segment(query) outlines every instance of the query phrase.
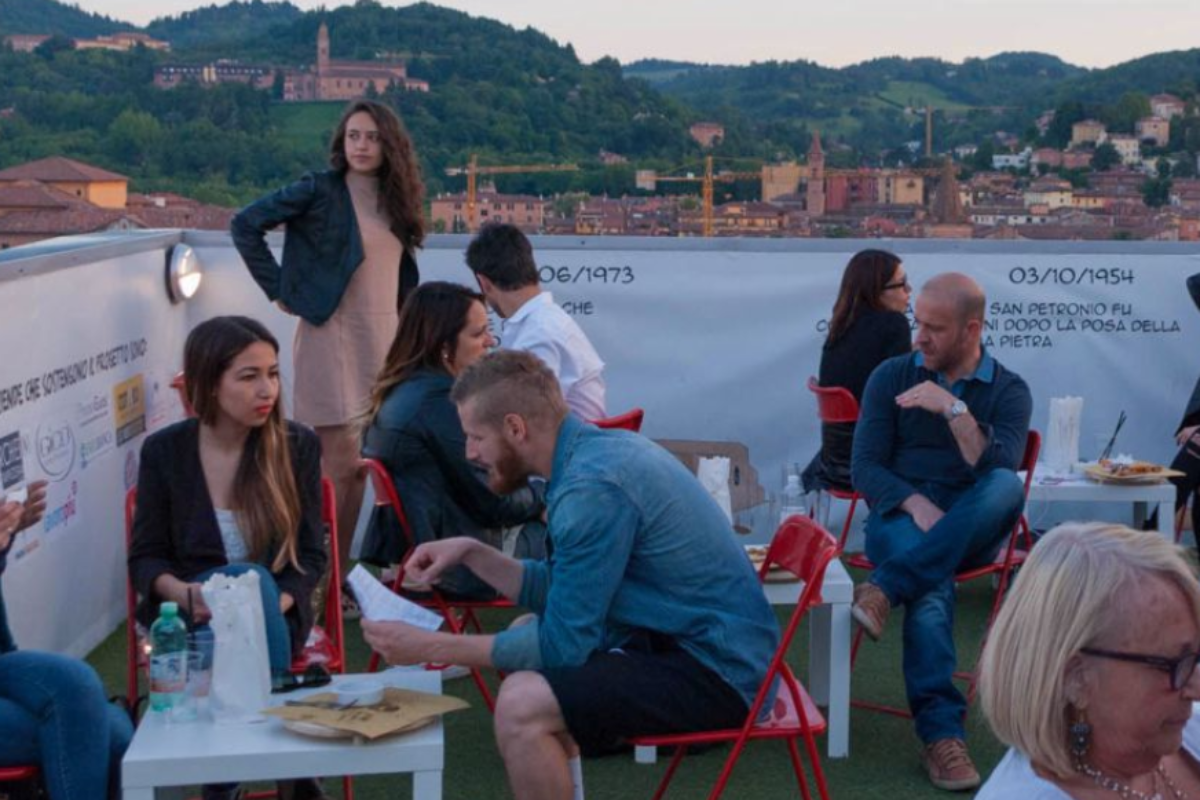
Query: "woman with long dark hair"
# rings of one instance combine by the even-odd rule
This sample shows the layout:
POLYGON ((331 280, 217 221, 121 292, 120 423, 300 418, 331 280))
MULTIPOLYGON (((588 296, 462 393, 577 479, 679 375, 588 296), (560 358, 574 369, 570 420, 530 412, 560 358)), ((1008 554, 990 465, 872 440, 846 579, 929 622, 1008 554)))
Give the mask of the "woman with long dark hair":
MULTIPOLYGON (((870 249, 857 252, 847 264, 832 313, 820 363, 819 384, 824 387, 843 387, 860 401, 870 373, 885 359, 911 352, 911 330, 906 315, 912 288, 898 256, 885 250, 870 249)), ((803 474, 806 492, 828 487, 850 490, 850 463, 854 423, 822 425, 822 447, 803 474)))
POLYGON ((129 562, 130 576, 142 600, 138 617, 147 624, 161 601, 173 601, 199 625, 211 617, 198 586, 214 573, 259 572, 272 670, 279 675, 287 671, 293 656, 301 651, 314 618, 310 598, 327 562, 320 516, 320 443, 310 430, 283 419, 277 342, 260 322, 244 317, 215 317, 195 327, 186 340, 184 359, 185 391, 197 418, 181 421, 149 436, 143 444, 129 562))
MULTIPOLYGON (((229 316, 212 318, 193 329, 186 340, 184 356, 185 393, 196 416, 149 435, 142 447, 132 539, 128 560, 131 579, 140 597, 138 620, 149 626, 161 601, 174 601, 192 624, 205 624, 212 617, 199 588, 213 574, 234 575, 252 571, 258 573, 271 670, 274 676, 287 674, 292 658, 302 650, 313 622, 312 594, 328 564, 320 513, 320 442, 310 429, 284 420, 276 340, 262 324, 247 317, 229 316)), ((281 783, 281 796, 312 798, 324 797, 314 780, 281 783)), ((238 798, 237 786, 209 786, 204 789, 205 800, 238 798)))
POLYGON ((419 280, 414 253, 424 241, 423 183, 412 143, 396 113, 382 103, 358 99, 345 110, 329 146, 329 171, 311 174, 243 209, 231 222, 233 240, 253 276, 269 298, 285 312, 300 317, 294 349, 294 418, 315 428, 323 446, 325 472, 334 482, 338 500, 343 564, 348 564, 348 550, 361 504, 362 483, 356 467, 359 449, 350 423, 361 412, 369 390, 395 334, 400 306, 419 280), (280 224, 287 225, 281 265, 265 242, 266 232, 280 224))
MULTIPOLYGON (((454 536, 469 535, 521 557, 540 558, 545 555, 545 530, 539 519, 543 505, 530 488, 505 496, 496 495, 487 487, 482 473, 466 459, 466 438, 449 393, 456 377, 495 345, 482 295, 456 283, 432 282, 420 286, 409 298, 401 314, 399 329, 371 395, 365 419, 363 455, 381 460, 391 473, 417 543, 454 536)), ((406 545, 390 509, 380 508, 373 516, 363 548, 363 559, 384 565, 400 562, 406 545)), ((444 575, 439 588, 454 595, 479 598, 494 596, 494 591, 463 567, 444 575)))

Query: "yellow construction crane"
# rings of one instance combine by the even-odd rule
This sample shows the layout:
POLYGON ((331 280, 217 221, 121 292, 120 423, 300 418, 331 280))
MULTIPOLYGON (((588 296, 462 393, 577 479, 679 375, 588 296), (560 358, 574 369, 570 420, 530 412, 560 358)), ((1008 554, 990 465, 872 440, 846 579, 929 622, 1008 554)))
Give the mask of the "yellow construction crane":
POLYGON ((705 157, 705 170, 704 175, 698 177, 690 174, 683 176, 654 176, 653 181, 658 182, 698 182, 702 184, 702 198, 703 220, 702 236, 707 237, 713 236, 714 222, 713 216, 714 182, 730 182, 749 179, 762 181, 762 172, 741 172, 725 171, 714 174, 713 161, 712 155, 705 157))
POLYGON ((468 231, 473 233, 477 230, 476 221, 477 175, 515 174, 533 172, 575 172, 579 168, 573 164, 544 164, 530 165, 478 166, 476 154, 472 154, 467 167, 449 167, 444 172, 449 176, 467 175, 467 215, 468 231))

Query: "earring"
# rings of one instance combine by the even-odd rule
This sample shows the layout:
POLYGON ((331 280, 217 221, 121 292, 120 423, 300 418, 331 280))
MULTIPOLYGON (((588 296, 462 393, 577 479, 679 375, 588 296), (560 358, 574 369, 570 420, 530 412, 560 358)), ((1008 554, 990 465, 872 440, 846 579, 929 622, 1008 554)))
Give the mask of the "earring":
POLYGON ((1077 763, 1083 763, 1089 748, 1092 729, 1087 720, 1086 711, 1078 710, 1076 716, 1069 729, 1069 735, 1071 754, 1077 763))

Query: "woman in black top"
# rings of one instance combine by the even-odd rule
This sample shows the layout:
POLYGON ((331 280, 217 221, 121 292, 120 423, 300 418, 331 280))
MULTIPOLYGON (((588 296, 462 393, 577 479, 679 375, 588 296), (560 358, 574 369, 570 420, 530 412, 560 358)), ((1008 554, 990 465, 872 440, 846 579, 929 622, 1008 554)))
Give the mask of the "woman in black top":
MULTIPOLYGON (((819 384, 824 387, 846 388, 859 402, 870 373, 883 361, 911 351, 911 329, 906 315, 912 290, 899 258, 886 250, 868 249, 854 255, 846 267, 830 321, 828 336, 823 348, 819 372, 819 384)), ((803 473, 804 489, 810 493, 828 487, 851 490, 850 464, 854 424, 822 424, 822 447, 803 473)))
MULTIPOLYGON (((545 558, 545 528, 539 520, 545 505, 529 486, 508 495, 497 495, 486 485, 486 475, 466 458, 466 436, 449 393, 456 377, 494 346, 483 296, 461 285, 430 281, 415 289, 401 313, 398 332, 372 393, 365 424, 363 455, 380 460, 392 475, 416 544, 453 536, 471 536, 520 558, 545 558)), ((379 507, 372 516, 362 550, 362 560, 384 566, 401 562, 409 547, 390 508, 379 507)), ((460 598, 492 599, 497 593, 463 566, 444 573, 439 588, 460 598)))
MULTIPOLYGON (((1198 381, 1176 432, 1176 440, 1180 449, 1171 467, 1186 474, 1171 480, 1178 492, 1175 507, 1177 530, 1181 524, 1188 501, 1192 500, 1192 519, 1193 531, 1200 545, 1200 379, 1198 381)), ((1187 287, 1193 301, 1200 309, 1200 272, 1188 278, 1187 287)))

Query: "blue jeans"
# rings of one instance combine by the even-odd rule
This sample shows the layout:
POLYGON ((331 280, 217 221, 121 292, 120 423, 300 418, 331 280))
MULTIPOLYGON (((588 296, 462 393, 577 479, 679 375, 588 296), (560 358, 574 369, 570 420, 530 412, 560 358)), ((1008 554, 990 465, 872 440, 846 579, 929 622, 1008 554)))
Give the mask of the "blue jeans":
POLYGON ((866 555, 877 565, 869 580, 883 591, 893 605, 906 606, 903 634, 903 667, 909 706, 915 720, 918 735, 926 744, 945 738, 964 738, 965 699, 952 682, 957 661, 953 637, 955 593, 954 576, 958 571, 989 562, 1017 523, 1024 503, 1023 485, 1014 472, 997 468, 968 488, 957 490, 930 483, 917 489, 947 513, 929 532, 921 532, 909 514, 898 510, 883 515, 871 514, 866 525, 866 555))
MULTIPOLYGON (((273 675, 287 674, 291 663, 291 637, 284 614, 280 610, 280 593, 274 577, 267 568, 259 564, 243 562, 222 566, 200 574, 193 581, 201 583, 216 574, 235 576, 255 571, 259 576, 259 581, 269 655, 270 667, 273 675)), ((202 626, 205 630, 209 626, 202 626)))
POLYGON ((49 793, 56 800, 97 800, 109 796, 118 796, 120 759, 131 741, 133 730, 129 717, 121 710, 107 702, 102 684, 93 669, 82 661, 48 653, 21 651, 0 655, 0 765, 11 766, 39 764, 49 793))

